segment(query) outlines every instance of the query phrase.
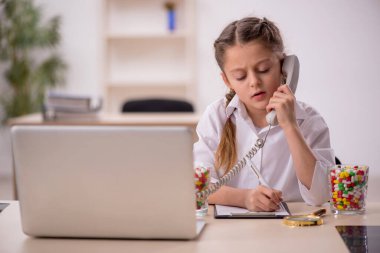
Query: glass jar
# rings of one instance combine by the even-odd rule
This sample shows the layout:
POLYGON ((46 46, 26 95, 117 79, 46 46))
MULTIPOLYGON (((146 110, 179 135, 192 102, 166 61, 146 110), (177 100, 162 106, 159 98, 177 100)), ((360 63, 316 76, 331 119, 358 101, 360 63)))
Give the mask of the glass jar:
POLYGON ((195 183, 196 204, 196 215, 200 217, 207 215, 208 210, 208 206, 207 197, 202 196, 202 197, 197 193, 199 193, 206 189, 209 185, 210 179, 210 167, 202 166, 198 166, 196 167, 195 168, 195 179, 194 177, 195 183))
POLYGON ((332 214, 360 214, 364 213, 366 204, 367 189, 368 185, 368 177, 369 167, 365 165, 336 165, 331 168, 330 169, 328 174, 330 190, 330 206, 332 214))

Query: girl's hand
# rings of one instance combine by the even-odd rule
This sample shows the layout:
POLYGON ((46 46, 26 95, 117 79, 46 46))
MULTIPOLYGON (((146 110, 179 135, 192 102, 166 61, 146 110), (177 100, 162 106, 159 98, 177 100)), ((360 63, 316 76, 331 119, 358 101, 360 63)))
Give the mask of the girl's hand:
POLYGON ((257 189, 247 190, 247 191, 245 195, 245 207, 250 211, 274 211, 278 209, 279 208, 279 204, 282 200, 282 192, 277 190, 273 189, 261 185, 256 188, 257 189))
POLYGON ((296 99, 294 95, 290 89, 288 85, 280 85, 273 95, 269 101, 268 105, 266 107, 267 112, 270 112, 271 110, 275 110, 279 124, 283 129, 296 125, 295 111, 294 106, 296 99))

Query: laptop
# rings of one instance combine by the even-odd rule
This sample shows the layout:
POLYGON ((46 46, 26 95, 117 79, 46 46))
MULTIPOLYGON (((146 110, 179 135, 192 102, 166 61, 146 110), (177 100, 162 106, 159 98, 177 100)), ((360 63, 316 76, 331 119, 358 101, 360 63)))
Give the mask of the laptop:
POLYGON ((20 203, 21 218, 23 231, 28 235, 39 237, 122 238, 157 239, 193 239, 199 234, 204 225, 203 221, 195 219, 195 197, 192 147, 193 142, 191 129, 183 127, 144 127, 112 126, 14 126, 11 130, 17 189, 20 203))

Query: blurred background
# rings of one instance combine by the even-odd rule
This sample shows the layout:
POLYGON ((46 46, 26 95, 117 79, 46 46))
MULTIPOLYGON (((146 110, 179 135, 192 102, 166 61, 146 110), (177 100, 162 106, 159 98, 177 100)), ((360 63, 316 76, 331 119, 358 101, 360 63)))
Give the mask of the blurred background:
MULTIPOLYGON (((49 34, 46 29, 40 34, 47 44, 42 39, 38 39, 32 53, 34 61, 42 63, 51 56, 56 60, 36 74, 36 78, 41 78, 44 92, 52 90, 61 93, 103 98, 102 113, 121 113, 122 104, 129 99, 152 97, 179 99, 190 102, 194 106, 196 114, 202 114, 207 105, 224 95, 226 89, 219 75, 220 71, 214 59, 213 42, 227 24, 234 20, 249 16, 266 17, 276 23, 282 32, 287 53, 298 55, 301 67, 296 97, 317 109, 325 119, 330 129, 331 143, 338 157, 343 163, 366 164, 370 166, 369 199, 378 201, 376 180, 380 178, 380 173, 377 168, 380 164, 380 120, 376 111, 380 106, 380 35, 379 31, 380 17, 380 0, 324 0, 314 1, 292 0, 281 1, 271 0, 176 0, 172 1, 158 0, 65 0, 35 0, 33 6, 39 6, 41 24, 47 24, 52 29, 49 34)), ((12 164, 10 146, 9 130, 4 122, 0 132, 0 199, 11 199, 12 164)), ((0 64, 0 95, 10 98, 9 77, 5 74, 13 62, 4 60, 0 64)), ((3 25, 1 47, 6 51, 3 40, 5 29, 3 25)), ((6 111, 3 104, 1 111, 2 119, 6 118, 6 111)), ((37 112, 41 107, 29 107, 37 112)), ((2 20, 5 15, 2 9, 2 20)), ((26 23, 33 22, 33 18, 26 23)))

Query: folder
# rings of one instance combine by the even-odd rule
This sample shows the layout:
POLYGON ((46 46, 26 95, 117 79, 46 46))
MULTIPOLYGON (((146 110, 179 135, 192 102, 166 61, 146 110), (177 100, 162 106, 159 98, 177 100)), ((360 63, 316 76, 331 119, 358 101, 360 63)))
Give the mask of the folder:
POLYGON ((282 208, 280 204, 280 209, 273 212, 258 212, 250 211, 246 209, 237 207, 220 205, 215 205, 214 213, 214 217, 218 219, 234 219, 249 218, 268 219, 272 219, 283 218, 283 217, 291 215, 291 214, 286 203, 282 201, 282 208))

